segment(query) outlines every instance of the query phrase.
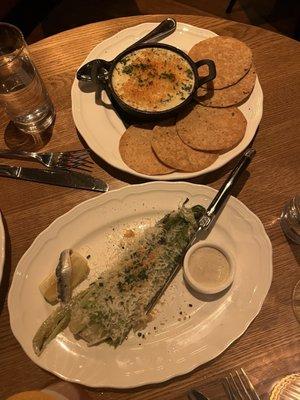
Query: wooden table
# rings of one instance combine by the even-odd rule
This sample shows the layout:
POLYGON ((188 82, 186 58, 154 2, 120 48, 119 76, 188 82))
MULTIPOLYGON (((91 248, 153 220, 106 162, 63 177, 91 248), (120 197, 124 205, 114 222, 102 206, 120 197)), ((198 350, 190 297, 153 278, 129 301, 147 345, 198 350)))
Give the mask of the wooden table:
MULTIPOLYGON (((264 113, 255 143, 257 154, 249 168, 250 178, 239 194, 239 198, 261 219, 272 242, 274 253, 274 276, 272 285, 261 312, 247 330, 245 334, 216 359, 186 375, 161 384, 126 391, 110 390, 91 390, 91 397, 95 399, 185 399, 188 388, 198 386, 213 399, 226 399, 220 380, 229 370, 243 366, 249 374, 262 397, 266 399, 274 383, 281 377, 300 370, 300 327, 293 314, 291 303, 292 290, 300 276, 299 262, 300 256, 299 247, 287 241, 280 228, 278 219, 283 204, 300 189, 299 163, 300 143, 299 120, 300 46, 296 41, 274 33, 254 27, 214 18, 194 16, 174 16, 177 20, 212 30, 219 34, 233 36, 246 42, 253 48, 255 63, 264 94, 264 113)), ((18 261, 37 235, 55 219, 77 204, 96 195, 97 193, 0 178, 0 204, 7 232, 6 261, 1 289, 0 350, 0 398, 4 399, 15 392, 43 387, 58 380, 56 377, 38 367, 28 359, 11 333, 6 301, 9 285, 18 261)), ((82 146, 72 120, 70 90, 76 68, 96 44, 124 28, 148 21, 161 21, 163 16, 138 16, 96 23, 61 33, 38 42, 30 47, 31 52, 55 105, 57 117, 51 140, 43 150, 75 149, 82 146)), ((108 182, 111 189, 138 182, 134 177, 129 178, 95 158, 100 164, 94 168, 94 174, 108 182)), ((22 136, 16 134, 1 113, 1 147, 7 146, 28 148, 42 146, 42 141, 24 141, 22 136)), ((219 188, 232 164, 202 179, 193 180, 219 188)))

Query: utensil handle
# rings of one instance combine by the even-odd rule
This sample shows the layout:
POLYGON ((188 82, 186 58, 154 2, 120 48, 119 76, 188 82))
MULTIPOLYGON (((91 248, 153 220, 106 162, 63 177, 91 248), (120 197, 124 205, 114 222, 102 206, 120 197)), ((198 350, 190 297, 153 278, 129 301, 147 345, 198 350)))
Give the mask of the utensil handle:
POLYGON ((4 158, 19 159, 35 159, 36 157, 36 153, 29 152, 23 151, 14 151, 4 150, 0 150, 0 158, 4 158))
POLYGON ((255 149, 250 148, 246 150, 246 151, 240 160, 227 179, 221 187, 219 191, 209 206, 207 210, 207 216, 211 217, 215 216, 220 210, 227 199, 231 193, 233 187, 243 171, 245 170, 256 153, 255 149))
POLYGON ((171 18, 167 18, 161 22, 158 26, 146 35, 140 39, 132 45, 127 48, 127 50, 133 48, 138 44, 143 43, 151 43, 152 41, 156 41, 163 38, 164 37, 169 35, 175 31, 176 29, 176 21, 171 18))

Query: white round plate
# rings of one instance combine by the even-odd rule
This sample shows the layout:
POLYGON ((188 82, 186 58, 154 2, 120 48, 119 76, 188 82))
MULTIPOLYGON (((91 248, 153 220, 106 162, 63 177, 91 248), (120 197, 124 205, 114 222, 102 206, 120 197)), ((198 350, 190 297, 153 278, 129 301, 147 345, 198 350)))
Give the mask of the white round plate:
MULTIPOLYGON (((125 130, 125 126, 113 110, 96 104, 95 99, 95 93, 85 93, 79 89, 78 82, 75 77, 71 91, 72 103, 72 114, 77 128, 88 145, 95 153, 111 165, 125 172, 141 177, 154 180, 180 180, 199 176, 215 170, 223 166, 244 150, 252 140, 262 117, 263 105, 263 95, 261 87, 257 78, 253 92, 246 103, 239 107, 247 120, 247 126, 244 138, 234 149, 222 155, 210 166, 200 171, 191 173, 181 172, 175 172, 165 175, 147 175, 139 173, 133 170, 124 163, 119 152, 119 140, 125 130)), ((124 30, 97 45, 90 53, 82 65, 91 60, 97 58, 111 60, 130 45, 156 27, 157 23, 144 23, 124 30)), ((192 46, 200 41, 216 35, 214 32, 182 23, 177 23, 177 30, 161 42, 175 46, 187 53, 192 46)))
POLYGON ((0 285, 2 278, 4 265, 5 257, 5 232, 1 214, 1 210, 0 212, 0 285))
POLYGON ((116 349, 106 344, 88 348, 82 340, 76 341, 68 329, 56 337, 38 358, 33 351, 32 339, 39 326, 54 309, 43 300, 38 288, 39 283, 55 268, 60 252, 66 248, 73 248, 85 256, 90 255, 91 277, 79 290, 85 287, 105 268, 109 268, 128 241, 123 235, 128 228, 139 231, 152 224, 164 214, 174 209, 188 197, 191 205, 199 204, 208 205, 217 191, 209 187, 187 183, 154 182, 141 185, 135 185, 112 191, 82 203, 56 220, 38 236, 19 262, 14 275, 8 298, 11 329, 26 353, 36 364, 64 379, 94 387, 129 388, 163 381, 188 372, 216 357, 244 332, 260 310, 272 281, 272 250, 270 242, 260 221, 248 208, 235 198, 230 198, 226 207, 217 222, 209 238, 232 253, 236 259, 237 269, 234 283, 225 295, 213 301, 198 300, 188 291, 183 281, 182 273, 178 274, 157 306, 153 321, 149 323, 143 332, 145 338, 132 332, 124 343, 116 349))

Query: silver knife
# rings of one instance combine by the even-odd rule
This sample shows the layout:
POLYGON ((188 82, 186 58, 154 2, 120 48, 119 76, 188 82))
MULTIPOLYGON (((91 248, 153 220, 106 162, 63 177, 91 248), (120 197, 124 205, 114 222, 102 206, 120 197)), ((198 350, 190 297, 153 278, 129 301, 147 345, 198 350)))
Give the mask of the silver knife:
MULTIPOLYGON (((246 150, 242 157, 239 161, 210 204, 207 208, 205 214, 198 220, 198 228, 186 248, 182 256, 182 260, 190 247, 198 241, 204 238, 211 229, 216 219, 230 195, 235 184, 242 172, 246 169, 256 152, 254 149, 251 148, 246 150)), ((179 262, 177 267, 172 271, 165 284, 155 295, 146 308, 146 313, 149 313, 153 308, 181 268, 183 262, 179 262)))
POLYGON ((108 191, 108 185, 103 181, 86 174, 68 170, 58 169, 44 169, 19 167, 0 164, 0 176, 6 177, 26 180, 67 187, 104 192, 108 191))

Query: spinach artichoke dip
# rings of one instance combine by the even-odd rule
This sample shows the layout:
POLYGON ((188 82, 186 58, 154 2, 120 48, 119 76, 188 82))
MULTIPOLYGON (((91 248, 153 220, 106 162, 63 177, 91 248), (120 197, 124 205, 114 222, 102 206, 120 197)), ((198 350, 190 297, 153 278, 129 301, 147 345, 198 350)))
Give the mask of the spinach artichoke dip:
POLYGON ((170 109, 182 103, 190 94, 193 90, 195 83, 195 79, 194 74, 188 61, 175 52, 167 49, 156 47, 139 49, 128 54, 117 63, 112 74, 112 86, 119 98, 125 103, 134 108, 144 111, 154 112, 170 109))

